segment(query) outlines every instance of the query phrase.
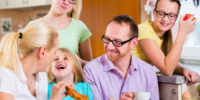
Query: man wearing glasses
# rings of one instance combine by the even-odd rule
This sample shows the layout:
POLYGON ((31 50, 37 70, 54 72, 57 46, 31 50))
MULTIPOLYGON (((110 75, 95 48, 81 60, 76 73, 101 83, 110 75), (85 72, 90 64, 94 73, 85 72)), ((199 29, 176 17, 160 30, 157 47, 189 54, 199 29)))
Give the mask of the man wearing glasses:
POLYGON ((94 100, 108 100, 112 98, 113 100, 133 99, 135 91, 136 92, 150 92, 151 98, 151 100, 159 100, 159 98, 157 78, 152 66, 139 59, 138 59, 131 54, 131 50, 135 47, 137 43, 138 29, 136 24, 131 17, 130 17, 126 15, 120 15, 113 18, 108 25, 106 29, 106 33, 102 36, 102 41, 104 42, 104 46, 106 53, 106 54, 99 57, 88 63, 84 68, 84 73, 86 81, 88 82, 92 89, 94 97, 94 100))

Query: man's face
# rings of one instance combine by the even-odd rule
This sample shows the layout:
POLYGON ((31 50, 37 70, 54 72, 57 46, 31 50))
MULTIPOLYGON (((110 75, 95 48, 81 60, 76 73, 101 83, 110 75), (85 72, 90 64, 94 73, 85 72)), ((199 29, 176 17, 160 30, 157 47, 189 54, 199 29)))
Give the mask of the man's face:
MULTIPOLYGON (((112 22, 108 25, 106 30, 105 37, 106 38, 110 40, 113 40, 122 42, 130 39, 131 38, 129 34, 130 34, 130 28, 129 24, 124 23, 120 24, 116 22, 112 21, 114 22, 112 22)), ((114 46, 112 42, 107 43, 109 44, 104 43, 104 47, 109 60, 112 62, 118 61, 118 60, 122 59, 127 56, 130 56, 131 52, 131 48, 132 50, 133 46, 131 42, 133 41, 131 40, 130 42, 126 43, 120 47, 118 47, 114 46)))

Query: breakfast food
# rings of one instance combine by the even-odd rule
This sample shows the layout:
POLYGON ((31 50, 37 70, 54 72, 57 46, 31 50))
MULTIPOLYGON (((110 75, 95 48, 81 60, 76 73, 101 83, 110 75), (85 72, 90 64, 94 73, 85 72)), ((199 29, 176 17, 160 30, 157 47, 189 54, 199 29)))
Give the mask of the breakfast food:
POLYGON ((76 100, 89 100, 89 98, 84 94, 82 95, 78 93, 78 92, 73 89, 68 89, 70 88, 66 87, 65 86, 66 94, 71 96, 72 97, 76 100))
POLYGON ((191 96, 189 92, 184 92, 182 95, 182 100, 191 100, 191 96))
MULTIPOLYGON (((186 14, 183 19, 185 21, 191 17, 193 15, 189 14, 186 14)), ((195 20, 195 18, 191 19, 194 20, 195 20)))

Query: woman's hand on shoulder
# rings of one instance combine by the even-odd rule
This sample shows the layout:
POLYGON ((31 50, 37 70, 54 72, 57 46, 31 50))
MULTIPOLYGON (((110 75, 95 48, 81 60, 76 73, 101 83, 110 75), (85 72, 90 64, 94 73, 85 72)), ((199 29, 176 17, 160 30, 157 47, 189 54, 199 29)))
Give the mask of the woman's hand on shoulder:
POLYGON ((63 100, 61 99, 67 96, 65 93, 62 92, 64 91, 66 86, 69 88, 72 88, 72 86, 63 81, 62 81, 58 83, 56 83, 56 84, 52 86, 52 91, 51 95, 50 100, 63 100))
POLYGON ((179 20, 179 32, 178 30, 179 34, 185 34, 186 35, 193 31, 196 25, 196 19, 194 19, 194 16, 192 16, 187 20, 183 21, 185 20, 183 20, 184 16, 181 16, 179 20))

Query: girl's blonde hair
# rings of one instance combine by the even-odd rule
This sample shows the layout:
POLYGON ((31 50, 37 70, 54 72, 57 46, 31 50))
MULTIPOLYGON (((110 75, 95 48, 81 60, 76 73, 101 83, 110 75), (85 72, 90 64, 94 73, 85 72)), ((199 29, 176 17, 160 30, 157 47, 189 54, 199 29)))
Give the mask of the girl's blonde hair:
POLYGON ((76 4, 75 5, 70 12, 67 13, 68 16, 76 19, 79 19, 80 17, 82 6, 82 0, 77 0, 76 4))
POLYGON ((1 41, 0 48, 0 66, 3 67, 7 68, 12 71, 17 75, 20 80, 22 80, 22 76, 20 76, 20 67, 21 63, 20 58, 22 58, 32 53, 42 46, 44 46, 49 50, 55 45, 54 42, 55 38, 58 37, 56 30, 54 29, 49 25, 45 22, 41 20, 37 20, 28 24, 24 29, 22 33, 14 32, 8 33, 4 35, 1 41))
MULTIPOLYGON (((69 49, 63 48, 59 48, 59 50, 63 53, 64 53, 65 56, 71 61, 72 61, 72 64, 73 68, 72 66, 74 73, 75 77, 74 75, 74 81, 75 83, 80 82, 84 82, 85 80, 83 76, 83 73, 81 64, 78 58, 77 59, 77 55, 73 54, 69 49)), ((50 65, 50 68, 49 66, 48 71, 49 83, 55 82, 56 80, 56 79, 52 72, 52 65, 50 65)))

